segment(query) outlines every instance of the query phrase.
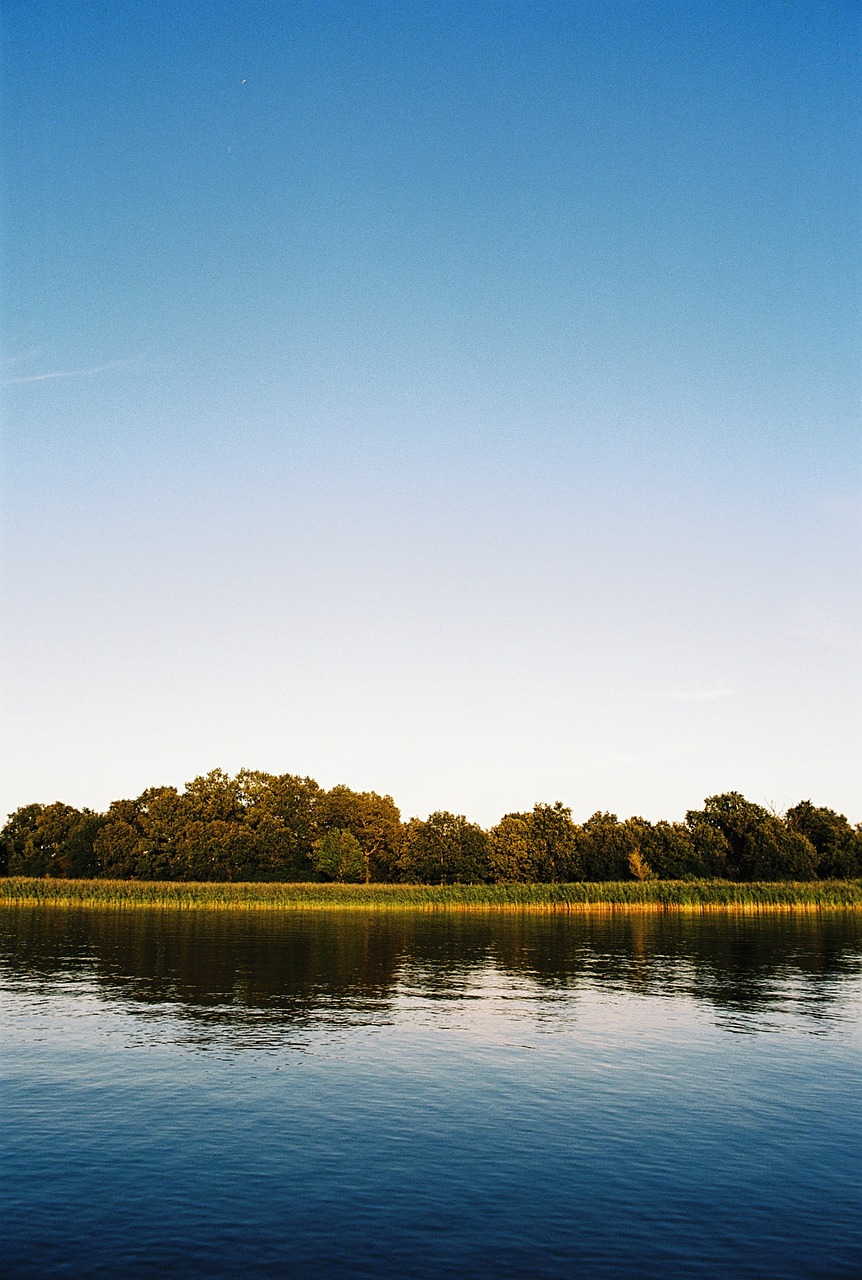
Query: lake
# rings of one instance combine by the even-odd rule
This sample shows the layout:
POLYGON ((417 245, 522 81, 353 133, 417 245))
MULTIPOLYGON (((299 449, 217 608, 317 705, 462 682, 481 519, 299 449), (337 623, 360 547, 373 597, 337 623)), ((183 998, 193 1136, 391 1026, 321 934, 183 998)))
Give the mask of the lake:
POLYGON ((862 913, 745 916, 313 913, 8 908, 0 911, 0 1034, 2 1038, 0 1156, 3 1274, 12 1277, 561 1277, 862 1277, 862 913))

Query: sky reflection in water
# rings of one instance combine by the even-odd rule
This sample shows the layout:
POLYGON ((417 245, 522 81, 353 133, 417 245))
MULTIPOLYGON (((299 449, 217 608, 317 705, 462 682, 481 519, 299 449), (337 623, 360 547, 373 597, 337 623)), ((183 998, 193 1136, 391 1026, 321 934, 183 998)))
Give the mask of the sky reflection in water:
POLYGON ((749 918, 462 916, 14 910, 0 914, 0 1000, 5 1108, 0 1176, 13 1276, 277 1275, 692 1276, 858 1276, 862 1271, 860 1155, 862 1148, 862 919, 852 915, 749 918))

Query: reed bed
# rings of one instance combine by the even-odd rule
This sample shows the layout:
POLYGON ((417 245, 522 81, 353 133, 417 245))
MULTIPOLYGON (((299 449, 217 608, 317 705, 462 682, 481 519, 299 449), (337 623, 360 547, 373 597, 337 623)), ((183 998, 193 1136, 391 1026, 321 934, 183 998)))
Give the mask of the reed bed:
POLYGON ((13 877, 0 879, 0 906, 37 905, 64 907, 91 906, 255 910, 356 910, 612 912, 620 911, 759 912, 837 909, 862 909, 862 880, 812 882, 736 883, 725 881, 672 881, 588 882, 564 884, 431 885, 306 883, 200 883, 156 881, 72 880, 13 877))

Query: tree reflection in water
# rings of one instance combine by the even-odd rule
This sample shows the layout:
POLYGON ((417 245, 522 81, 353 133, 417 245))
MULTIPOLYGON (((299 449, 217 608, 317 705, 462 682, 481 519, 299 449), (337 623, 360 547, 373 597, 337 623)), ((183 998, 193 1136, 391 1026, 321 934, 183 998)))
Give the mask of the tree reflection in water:
POLYGON ((790 1009, 812 1031, 829 1028, 838 984, 862 971, 862 915, 850 912, 747 915, 618 914, 614 915, 313 912, 258 912, 13 908, 0 911, 0 967, 9 983, 37 988, 63 981, 93 983, 102 1000, 122 1002, 139 1016, 187 1018, 216 1034, 281 1028, 285 1035, 309 1025, 388 1022, 398 999, 417 994, 430 1003, 460 1001, 490 984, 518 984, 551 1016, 561 998, 585 991, 622 991, 638 996, 687 998, 712 1009, 721 1023, 735 1030, 768 1030, 771 1016, 790 1009))

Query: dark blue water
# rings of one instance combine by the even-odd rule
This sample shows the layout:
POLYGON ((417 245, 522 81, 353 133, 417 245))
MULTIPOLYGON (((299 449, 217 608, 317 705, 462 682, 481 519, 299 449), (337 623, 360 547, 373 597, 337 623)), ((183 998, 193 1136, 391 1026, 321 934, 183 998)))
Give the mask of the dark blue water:
POLYGON ((862 1277, 862 916, 744 919, 393 916, 77 911, 0 910, 0 1214, 0 1270, 9 1277, 339 1277, 862 1277))

